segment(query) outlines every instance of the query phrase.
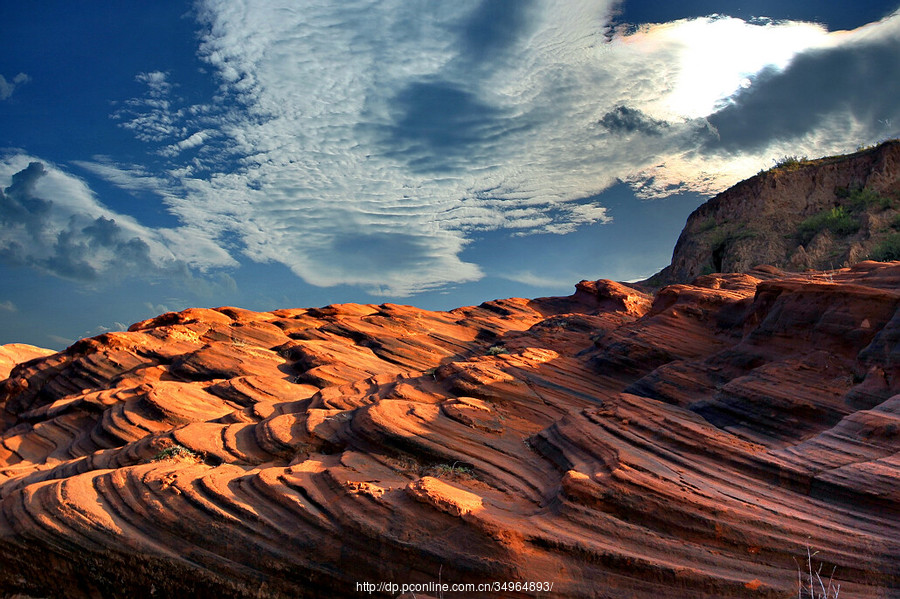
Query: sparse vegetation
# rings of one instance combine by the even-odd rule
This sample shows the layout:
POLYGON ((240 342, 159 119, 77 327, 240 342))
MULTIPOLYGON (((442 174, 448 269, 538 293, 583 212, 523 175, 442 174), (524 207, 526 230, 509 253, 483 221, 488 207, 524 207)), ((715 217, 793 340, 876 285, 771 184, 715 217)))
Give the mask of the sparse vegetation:
POLYGON ((714 217, 710 216, 710 217, 700 224, 697 229, 697 233, 704 233, 713 229, 716 227, 716 221, 714 217))
POLYGON ((806 245, 821 231, 826 229, 839 236, 851 235, 859 230, 859 221, 846 211, 843 206, 838 206, 812 216, 801 222, 798 228, 798 233, 801 244, 806 245))
POLYGON ((786 155, 774 160, 775 164, 773 169, 780 170, 791 171, 796 170, 808 160, 807 156, 786 155))
POLYGON ((494 345, 487 349, 486 355, 493 356, 504 354, 508 354, 509 352, 505 346, 501 345, 494 345))
POLYGON ((158 452, 152 459, 153 462, 166 461, 164 460, 178 459, 194 461, 200 461, 201 457, 198 453, 184 446, 176 444, 168 447, 158 452))
POLYGON ((444 463, 435 465, 430 467, 425 470, 424 474, 438 478, 444 477, 447 478, 457 478, 470 479, 474 477, 474 470, 469 466, 460 464, 458 461, 451 464, 444 463))
POLYGON ((861 189, 845 190, 839 190, 837 196, 846 198, 846 204, 852 212, 862 212, 868 209, 873 208, 880 210, 884 210, 895 207, 896 199, 887 196, 883 196, 876 191, 866 188, 861 189))
POLYGON ((798 599, 839 599, 840 585, 835 585, 833 579, 836 567, 833 568, 826 583, 821 577, 823 564, 820 563, 816 570, 813 569, 813 563, 812 558, 819 552, 812 552, 807 546, 807 561, 806 568, 807 572, 803 573, 803 569, 798 562, 798 599))
POLYGON ((900 260, 900 233, 891 233, 880 242, 869 254, 868 259, 878 261, 889 261, 900 260))
POLYGON ((447 463, 441 463, 429 465, 424 465, 411 456, 398 456, 400 457, 390 458, 386 461, 390 467, 408 476, 415 477, 429 476, 437 478, 464 479, 470 479, 475 478, 474 468, 469 464, 457 461, 451 464, 447 463))

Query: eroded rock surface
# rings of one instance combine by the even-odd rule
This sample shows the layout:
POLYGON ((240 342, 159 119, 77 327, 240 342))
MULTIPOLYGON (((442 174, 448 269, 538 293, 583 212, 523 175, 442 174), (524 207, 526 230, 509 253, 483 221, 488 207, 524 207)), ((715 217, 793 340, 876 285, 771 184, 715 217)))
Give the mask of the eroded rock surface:
MULTIPOLYGON (((788 275, 772 268, 708 277, 663 289, 653 300, 612 281, 581 282, 571 297, 503 300, 442 313, 395 305, 344 305, 260 313, 230 308, 172 313, 78 343, 62 352, 16 366, 0 387, 5 422, 0 447, 0 592, 59 597, 360 597, 357 582, 430 582, 553 581, 552 597, 796 597, 796 563, 809 545, 842 584, 841 597, 897 597, 900 587, 900 265, 867 262, 832 274, 788 275)), ((500 592, 480 596, 531 597, 538 593, 500 592)))

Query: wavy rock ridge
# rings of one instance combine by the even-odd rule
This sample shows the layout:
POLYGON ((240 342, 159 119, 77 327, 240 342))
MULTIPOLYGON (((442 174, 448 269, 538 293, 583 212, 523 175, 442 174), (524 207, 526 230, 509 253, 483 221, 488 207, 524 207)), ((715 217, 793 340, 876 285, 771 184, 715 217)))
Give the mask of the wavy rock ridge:
POLYGON ((359 597, 358 581, 429 582, 553 581, 552 593, 496 592, 483 597, 796 597, 796 563, 809 545, 842 584, 841 597, 900 597, 900 344, 900 265, 867 262, 834 273, 791 276, 771 268, 740 275, 712 275, 664 289, 652 300, 629 287, 608 281, 582 282, 570 298, 510 299, 442 313, 395 305, 348 305, 259 313, 230 308, 169 313, 17 365, 0 387, 4 418, 0 455, 0 591, 53 597, 359 597))

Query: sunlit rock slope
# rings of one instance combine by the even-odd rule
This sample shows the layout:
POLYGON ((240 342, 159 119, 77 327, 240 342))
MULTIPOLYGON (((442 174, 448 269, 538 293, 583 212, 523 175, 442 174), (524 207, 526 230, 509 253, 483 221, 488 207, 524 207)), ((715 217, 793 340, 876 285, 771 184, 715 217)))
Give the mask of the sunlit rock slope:
POLYGON ((45 597, 396 597, 396 593, 361 593, 359 582, 429 583, 553 582, 552 592, 443 593, 445 597, 653 598, 796 597, 797 562, 809 548, 842 585, 841 597, 899 597, 900 587, 900 264, 864 263, 830 274, 787 275, 770 267, 736 275, 711 275, 663 289, 652 299, 613 281, 581 282, 572 297, 504 300, 442 313, 395 305, 343 305, 262 313, 230 308, 169 313, 17 365, 0 387, 3 423, 0 445, 0 593, 45 597))

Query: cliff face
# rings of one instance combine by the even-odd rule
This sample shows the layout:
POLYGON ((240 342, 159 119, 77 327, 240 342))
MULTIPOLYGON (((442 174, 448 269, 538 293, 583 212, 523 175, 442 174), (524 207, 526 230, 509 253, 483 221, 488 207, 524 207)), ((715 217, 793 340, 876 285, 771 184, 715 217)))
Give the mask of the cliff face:
POLYGON ((655 285, 689 282, 698 276, 715 272, 746 272, 757 265, 766 264, 794 271, 810 269, 824 270, 849 266, 866 259, 900 259, 900 141, 893 141, 851 155, 815 160, 787 161, 784 165, 745 180, 708 201, 691 214, 675 247, 671 265, 650 280, 655 285))
MULTIPOLYGON (((743 274, 701 277, 694 285, 668 286, 653 299, 610 281, 582 282, 570 298, 507 299, 445 313, 395 305, 349 305, 259 313, 229 308, 172 313, 76 344, 64 352, 17 365, 0 388, 4 420, 0 445, 0 592, 59 597, 359 597, 359 582, 430 583, 553 582, 552 591, 499 589, 442 596, 699 598, 796 596, 796 559, 812 548, 849 597, 896 597, 900 591, 900 265, 865 262, 832 274, 791 276, 770 268, 743 274)), ((369 596, 398 596, 378 589, 369 596)))

